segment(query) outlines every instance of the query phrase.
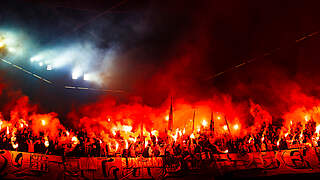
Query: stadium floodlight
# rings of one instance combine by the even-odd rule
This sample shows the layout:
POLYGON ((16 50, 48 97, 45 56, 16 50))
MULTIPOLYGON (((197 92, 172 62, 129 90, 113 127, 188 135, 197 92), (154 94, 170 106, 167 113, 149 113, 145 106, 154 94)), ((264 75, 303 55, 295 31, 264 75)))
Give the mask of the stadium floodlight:
POLYGON ((82 71, 79 69, 75 69, 74 71, 73 69, 72 75, 72 79, 74 79, 74 80, 79 78, 82 74, 82 71))
POLYGON ((35 56, 34 56, 30 58, 30 61, 33 62, 41 60, 43 57, 39 55, 35 56))
POLYGON ((50 71, 52 70, 52 65, 47 65, 47 70, 50 71))
POLYGON ((90 81, 91 79, 91 78, 90 74, 84 74, 83 79, 86 81, 90 81))

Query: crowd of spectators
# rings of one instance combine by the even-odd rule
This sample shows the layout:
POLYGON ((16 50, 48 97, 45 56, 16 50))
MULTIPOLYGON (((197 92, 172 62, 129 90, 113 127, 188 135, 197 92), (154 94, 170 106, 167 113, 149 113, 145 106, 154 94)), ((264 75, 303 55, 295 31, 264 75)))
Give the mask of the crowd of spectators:
POLYGON ((112 141, 105 142, 97 138, 89 137, 87 133, 83 131, 73 131, 75 138, 71 141, 64 140, 69 136, 68 132, 61 131, 53 138, 46 136, 42 133, 38 135, 34 135, 30 129, 26 128, 16 131, 13 136, 5 131, 2 131, 0 135, 0 148, 6 150, 46 154, 51 155, 83 157, 110 157, 114 156, 129 157, 135 157, 139 156, 148 157, 155 157, 168 155, 181 156, 185 156, 203 152, 208 152, 213 154, 220 153, 245 153, 265 151, 283 150, 307 144, 313 146, 317 146, 319 142, 319 138, 315 128, 315 122, 310 121, 304 126, 298 125, 285 134, 281 133, 281 127, 264 124, 261 127, 256 133, 249 134, 243 137, 234 137, 226 131, 222 136, 216 137, 214 132, 210 131, 199 132, 196 136, 184 135, 174 139, 170 136, 158 137, 151 135, 148 141, 143 137, 138 136, 135 142, 126 143, 125 139, 120 136, 112 141))

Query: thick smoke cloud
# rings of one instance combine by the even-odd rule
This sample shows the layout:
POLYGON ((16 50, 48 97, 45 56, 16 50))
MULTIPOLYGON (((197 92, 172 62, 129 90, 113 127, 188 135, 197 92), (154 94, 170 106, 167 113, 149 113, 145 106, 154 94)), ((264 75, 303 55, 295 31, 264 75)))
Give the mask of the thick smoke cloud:
MULTIPOLYGON (((317 82, 319 75, 314 65, 319 57, 317 45, 319 41, 318 37, 294 46, 290 45, 302 35, 306 33, 317 31, 320 25, 317 20, 320 16, 316 8, 318 3, 300 3, 296 1, 279 2, 275 1, 262 2, 244 1, 203 1, 199 2, 179 0, 175 1, 143 2, 144 9, 130 13, 111 14, 98 19, 79 29, 73 30, 79 25, 95 16, 97 12, 79 12, 75 10, 51 10, 47 12, 43 10, 52 6, 41 7, 37 4, 33 10, 13 11, 6 11, 6 15, 0 16, 4 19, 12 16, 21 27, 26 29, 29 34, 36 34, 33 39, 39 39, 39 46, 33 54, 40 53, 49 49, 55 51, 59 54, 70 57, 74 56, 75 62, 90 63, 90 69, 98 71, 101 79, 102 88, 123 89, 129 92, 122 97, 109 99, 99 94, 89 99, 83 98, 81 103, 90 105, 82 107, 77 99, 86 95, 78 92, 65 95, 65 91, 48 90, 52 96, 59 96, 49 107, 53 109, 66 106, 70 109, 74 103, 74 111, 69 115, 74 122, 87 123, 91 118, 98 124, 109 116, 121 121, 127 118, 132 119, 125 121, 133 124, 143 118, 138 113, 146 114, 153 122, 149 125, 165 124, 164 117, 168 110, 170 96, 174 96, 177 113, 177 124, 184 124, 183 119, 192 117, 193 109, 200 108, 203 116, 208 119, 211 111, 220 111, 226 113, 231 122, 241 121, 246 127, 255 123, 249 108, 258 104, 276 119, 283 118, 285 113, 293 111, 300 106, 306 106, 307 110, 318 103, 318 87, 317 82), (259 56, 265 52, 277 47, 281 47, 281 51, 266 58, 261 58, 257 61, 238 70, 208 81, 207 77, 241 63, 243 59, 259 56), (26 14, 32 19, 32 23, 21 17, 26 14), (110 51, 114 52, 112 60, 108 59, 110 51), (87 42, 89 42, 89 48, 83 48, 87 42), (184 117, 178 118, 181 114, 188 114, 184 117), (52 15, 58 15, 55 20, 52 15), (37 28, 43 25, 45 29, 37 28), (126 114, 133 111, 133 115, 126 114)), ((54 77, 59 82, 66 83, 65 74, 54 77)), ((44 98, 36 97, 30 93, 31 98, 40 101, 48 101, 44 98)))

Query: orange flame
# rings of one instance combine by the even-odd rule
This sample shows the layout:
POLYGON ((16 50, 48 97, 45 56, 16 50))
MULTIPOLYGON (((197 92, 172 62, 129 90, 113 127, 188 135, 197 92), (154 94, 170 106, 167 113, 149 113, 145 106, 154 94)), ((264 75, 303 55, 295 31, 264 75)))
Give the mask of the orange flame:
POLYGON ((233 126, 234 130, 238 130, 239 129, 239 125, 237 124, 236 124, 233 126))
POLYGON ((226 132, 228 129, 227 125, 224 125, 223 128, 226 132))
POLYGON ((202 122, 202 126, 207 127, 208 124, 206 120, 204 119, 202 122))

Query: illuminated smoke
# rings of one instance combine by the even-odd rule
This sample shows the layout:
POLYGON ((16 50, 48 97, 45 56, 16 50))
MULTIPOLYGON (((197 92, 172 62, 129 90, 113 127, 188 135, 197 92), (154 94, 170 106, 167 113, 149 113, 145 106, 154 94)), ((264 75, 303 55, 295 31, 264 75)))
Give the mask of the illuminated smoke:
POLYGON ((39 66, 46 65, 47 70, 69 68, 71 72, 70 76, 74 79, 82 78, 86 81, 90 81, 100 85, 103 83, 102 76, 107 76, 111 72, 110 68, 112 62, 115 57, 115 49, 111 48, 106 50, 95 47, 94 43, 87 42, 83 43, 74 43, 67 45, 64 44, 59 46, 53 47, 48 48, 48 50, 42 50, 32 57, 30 58, 30 62, 36 65, 38 64, 39 66))
POLYGON ((26 51, 26 47, 28 44, 29 43, 28 40, 24 34, 20 32, 11 30, 9 29, 0 29, 0 56, 9 56, 9 55, 14 57, 17 56, 23 56, 25 51, 26 51))

